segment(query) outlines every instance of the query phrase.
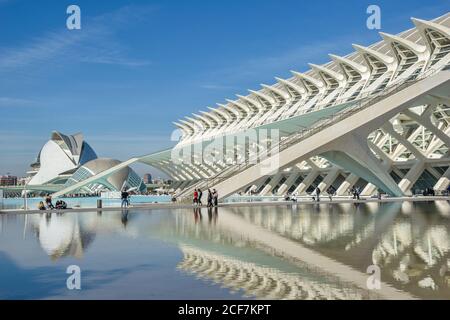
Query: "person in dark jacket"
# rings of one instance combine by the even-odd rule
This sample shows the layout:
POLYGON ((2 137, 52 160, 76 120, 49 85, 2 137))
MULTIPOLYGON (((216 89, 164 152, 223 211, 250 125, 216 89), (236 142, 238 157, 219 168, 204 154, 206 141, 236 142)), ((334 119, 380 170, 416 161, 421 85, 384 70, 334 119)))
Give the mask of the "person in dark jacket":
POLYGON ((122 209, 124 207, 128 207, 129 203, 128 197, 129 199, 129 193, 126 191, 122 191, 121 196, 122 201, 121 205, 122 209))
POLYGON ((213 195, 210 189, 208 189, 207 203, 207 207, 213 207, 213 195))
POLYGON ((218 193, 215 188, 214 190, 213 188, 213 202, 215 207, 219 206, 218 205, 218 193))
POLYGON ((201 189, 198 189, 198 203, 201 207, 202 205, 202 197, 203 193, 201 189))

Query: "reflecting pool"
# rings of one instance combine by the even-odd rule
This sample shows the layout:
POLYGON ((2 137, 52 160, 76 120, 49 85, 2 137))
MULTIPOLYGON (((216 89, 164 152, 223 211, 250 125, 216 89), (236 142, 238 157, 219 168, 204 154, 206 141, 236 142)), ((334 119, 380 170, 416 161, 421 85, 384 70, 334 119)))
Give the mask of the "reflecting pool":
POLYGON ((350 204, 305 204, 277 206, 222 207, 215 209, 164 209, 74 213, 21 215, 10 214, 0 215, 0 299, 415 299, 450 299, 450 204, 446 201, 430 202, 409 202, 350 204), (65 272, 70 265, 79 266, 81 271, 81 290, 69 290, 65 283, 71 275, 65 272), (367 273, 368 266, 377 265, 380 271, 380 289, 374 281, 375 276, 367 273))

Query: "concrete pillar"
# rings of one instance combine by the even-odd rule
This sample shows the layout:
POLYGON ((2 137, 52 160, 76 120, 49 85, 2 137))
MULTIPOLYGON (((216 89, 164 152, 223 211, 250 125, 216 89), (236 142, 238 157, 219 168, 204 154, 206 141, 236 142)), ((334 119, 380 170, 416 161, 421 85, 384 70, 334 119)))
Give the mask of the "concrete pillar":
POLYGON ((305 178, 293 192, 299 195, 303 195, 305 194, 308 187, 312 184, 319 174, 319 171, 314 169, 310 171, 310 172, 305 178))
POLYGON ((326 159, 342 168, 349 171, 382 189, 394 196, 402 196, 403 192, 389 174, 381 161, 377 159, 368 146, 366 136, 356 133, 344 137, 335 143, 339 151, 329 151, 322 154, 326 159))
POLYGON ((337 190, 337 194, 338 196, 342 196, 347 195, 347 193, 351 188, 359 179, 360 178, 356 175, 352 173, 346 178, 346 179, 339 187, 337 190))
POLYGON ((422 173, 425 167, 425 162, 421 160, 418 160, 411 168, 402 180, 400 181, 399 186, 404 193, 408 195, 412 195, 411 189, 414 184, 418 179, 422 173))
POLYGON ((263 189, 260 193, 259 195, 261 196, 265 196, 269 194, 269 193, 280 181, 283 177, 282 173, 278 173, 274 177, 273 176, 269 182, 263 189))
POLYGON ((445 191, 448 187, 450 183, 450 167, 449 167, 444 174, 438 181, 434 187, 435 190, 440 191, 445 191))
POLYGON ((334 182, 340 173, 340 169, 336 167, 332 167, 321 183, 318 186, 318 187, 322 192, 326 192, 326 191, 330 185, 334 182))
POLYGON ((301 175, 301 173, 297 171, 292 173, 291 174, 286 181, 282 184, 278 190, 277 194, 280 195, 284 195, 286 192, 295 182, 301 175))

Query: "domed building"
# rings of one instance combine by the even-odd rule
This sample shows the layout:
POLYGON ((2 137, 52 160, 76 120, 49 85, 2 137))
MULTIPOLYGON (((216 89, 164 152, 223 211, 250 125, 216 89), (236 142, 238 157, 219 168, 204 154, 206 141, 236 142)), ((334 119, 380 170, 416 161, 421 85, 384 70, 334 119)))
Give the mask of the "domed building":
MULTIPOLYGON (((124 189, 133 189, 139 192, 146 192, 146 186, 143 182, 142 178, 138 176, 134 170, 127 166, 103 178, 101 178, 90 184, 84 185, 79 191, 87 193, 96 193, 107 190, 112 191, 116 191, 124 189)), ((63 187, 66 188, 85 180, 122 163, 118 160, 103 158, 98 158, 82 165, 67 181, 63 187)))
POLYGON ((84 141, 83 135, 79 133, 72 135, 65 135, 59 132, 52 132, 50 140, 43 146, 38 155, 36 161, 32 164, 29 172, 31 179, 28 184, 31 186, 49 184, 64 184, 71 175, 82 165, 97 158, 97 155, 88 143, 84 141))
MULTIPOLYGON (((32 164, 29 172, 30 180, 28 184, 29 190, 45 193, 52 192, 67 188, 114 167, 121 165, 122 161, 105 158, 98 158, 97 155, 90 145, 85 141, 82 134, 66 135, 55 131, 52 132, 51 139, 43 146, 38 155, 36 162, 32 164)), ((73 188, 73 193, 84 193, 91 194, 98 193, 102 191, 119 191, 125 189, 132 189, 138 192, 146 192, 146 186, 141 178, 137 173, 128 166, 124 166, 111 173, 87 183, 80 187, 73 188)))

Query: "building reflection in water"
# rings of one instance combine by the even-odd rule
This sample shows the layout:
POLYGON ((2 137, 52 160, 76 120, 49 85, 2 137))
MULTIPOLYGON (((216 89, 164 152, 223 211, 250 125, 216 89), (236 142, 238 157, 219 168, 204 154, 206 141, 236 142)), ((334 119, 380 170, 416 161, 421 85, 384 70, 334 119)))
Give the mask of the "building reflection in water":
POLYGON ((129 237, 156 237, 180 246, 185 258, 179 264, 180 269, 217 282, 234 290, 243 290, 247 295, 262 298, 316 298, 345 299, 374 297, 363 291, 346 284, 337 285, 337 280, 330 278, 325 281, 311 270, 307 272, 296 264, 297 271, 280 269, 279 264, 280 259, 248 235, 223 228, 223 218, 230 216, 238 217, 247 223, 257 226, 303 245, 327 257, 365 273, 367 266, 371 264, 380 265, 382 272, 382 280, 401 290, 423 298, 450 298, 450 204, 446 201, 425 203, 368 203, 357 206, 350 204, 333 204, 284 206, 280 207, 264 206, 182 209, 162 209, 160 217, 149 219, 154 215, 144 211, 105 212, 101 215, 90 213, 78 213, 27 215, 24 227, 36 235, 42 248, 52 260, 68 256, 81 257, 99 232, 111 232, 129 237), (253 259, 262 255, 264 259, 253 259))
POLYGON ((449 298, 450 278, 450 222, 449 218, 450 204, 446 201, 424 203, 412 202, 379 204, 373 203, 363 204, 357 207, 347 204, 314 206, 300 205, 293 210, 282 210, 270 208, 248 208, 245 212, 235 208, 229 210, 250 222, 289 238, 295 240, 339 261, 363 270, 372 263, 381 267, 383 278, 398 287, 420 296, 433 297, 444 294, 449 298))
POLYGON ((183 245, 179 247, 183 251, 184 257, 183 261, 177 266, 182 270, 196 275, 200 278, 210 280, 234 291, 238 291, 242 290, 247 297, 255 297, 259 299, 333 299, 356 300, 372 298, 367 292, 353 288, 343 288, 341 284, 329 283, 300 276, 298 274, 282 272, 277 269, 263 266, 253 263, 201 249, 183 245))

